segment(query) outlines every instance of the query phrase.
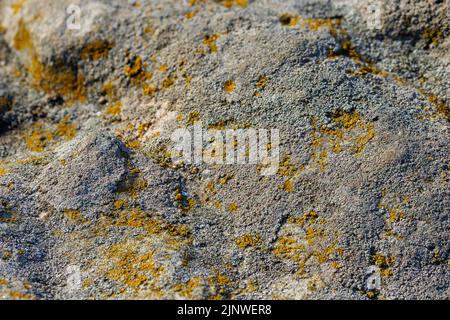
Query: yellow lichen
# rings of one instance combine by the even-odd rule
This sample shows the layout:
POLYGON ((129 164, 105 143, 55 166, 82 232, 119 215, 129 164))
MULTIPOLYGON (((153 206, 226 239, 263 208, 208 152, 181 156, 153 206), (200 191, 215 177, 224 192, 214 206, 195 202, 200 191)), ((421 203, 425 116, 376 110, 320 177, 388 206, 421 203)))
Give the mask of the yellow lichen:
POLYGON ((294 15, 287 13, 283 13, 279 18, 280 23, 285 26, 289 26, 292 27, 297 25, 299 21, 299 17, 298 15, 294 15))
POLYGON ((48 67, 42 64, 36 52, 31 35, 22 19, 18 22, 18 29, 14 37, 13 47, 19 51, 26 51, 29 57, 29 60, 26 67, 32 78, 32 87, 50 94, 55 94, 67 98, 67 103, 80 102, 86 102, 86 97, 84 83, 84 77, 79 70, 71 67, 63 61, 56 61, 52 67, 48 67))
POLYGON ((46 148, 53 139, 54 138, 52 132, 48 130, 44 130, 42 124, 35 124, 34 126, 29 133, 25 136, 25 140, 27 148, 32 151, 35 152, 42 152, 46 148))
POLYGON ((143 91, 145 95, 152 96, 156 94, 159 90, 157 86, 153 84, 144 84, 143 87, 143 91))
POLYGON ((422 34, 422 38, 423 38, 429 41, 435 46, 439 45, 439 44, 442 40, 444 38, 442 30, 436 29, 427 28, 423 30, 422 34))
POLYGON ((118 101, 106 108, 105 113, 112 116, 119 116, 121 112, 122 106, 122 102, 120 101, 118 101))
POLYGON ((378 267, 380 268, 380 272, 381 276, 386 277, 392 276, 393 274, 390 268, 392 267, 395 262, 395 260, 394 256, 386 256, 381 253, 377 253, 373 255, 372 255, 371 259, 374 264, 378 267))
POLYGON ((230 8, 236 5, 242 7, 246 7, 248 4, 248 0, 220 0, 220 1, 224 7, 230 8))
POLYGON ((280 231, 280 234, 272 253, 281 258, 289 260, 298 264, 298 274, 305 274, 307 264, 314 257, 319 264, 326 263, 330 263, 331 267, 338 269, 342 266, 335 260, 339 256, 343 256, 343 249, 337 246, 337 241, 325 233, 325 229, 321 226, 325 223, 325 219, 318 219, 318 215, 314 210, 306 213, 300 218, 289 217, 287 222, 280 231), (324 244, 331 242, 331 245, 324 244))
POLYGON ((188 198, 186 194, 179 188, 177 188, 175 193, 175 200, 177 201, 178 205, 178 209, 180 209, 185 212, 189 211, 195 207, 195 200, 191 198, 188 198))
POLYGON ((83 48, 81 54, 81 58, 84 60, 93 60, 95 61, 104 58, 108 56, 110 50, 115 46, 114 42, 110 42, 102 40, 94 40, 96 41, 86 44, 83 48))
POLYGON ((331 127, 326 125, 318 125, 315 119, 312 119, 311 124, 314 128, 311 132, 311 146, 313 150, 312 157, 312 161, 321 171, 325 170, 328 163, 328 157, 330 151, 336 154, 341 152, 347 149, 351 152, 357 155, 362 153, 367 145, 375 136, 374 126, 371 122, 365 121, 357 111, 348 112, 336 111, 331 118, 332 122, 331 127))
POLYGON ((231 175, 227 175, 219 179, 220 184, 227 184, 227 182, 231 180, 232 178, 233 180, 233 176, 231 175))
POLYGON ((0 177, 5 176, 8 172, 9 174, 9 169, 2 167, 0 167, 0 177))
POLYGON ((247 248, 256 246, 259 242, 260 242, 261 238, 259 235, 255 235, 245 234, 244 235, 236 239, 235 242, 238 247, 243 250, 247 248))
POLYGON ((214 35, 208 35, 204 36, 203 40, 203 44, 207 46, 210 50, 211 53, 216 53, 218 50, 216 43, 217 39, 221 36, 217 34, 212 34, 214 35))
POLYGON ((187 121, 187 125, 191 125, 195 124, 195 123, 200 121, 201 116, 199 112, 195 111, 189 113, 187 121))
POLYGON ((163 80, 162 84, 162 88, 167 89, 173 86, 175 82, 176 78, 176 76, 172 76, 174 77, 168 77, 163 80))
POLYGON ((293 192, 294 190, 294 184, 292 180, 293 179, 289 179, 285 181, 283 185, 283 190, 287 192, 293 192))
POLYGON ((154 252, 150 251, 142 254, 138 252, 138 248, 133 248, 123 244, 118 244, 111 247, 106 254, 109 259, 114 263, 114 267, 109 270, 106 275, 107 277, 135 290, 142 286, 147 284, 154 278, 159 277, 164 269, 162 266, 158 266, 154 261, 154 252))
POLYGON ((197 11, 190 11, 185 14, 185 18, 189 20, 193 18, 197 13, 197 11))
POLYGON ((74 138, 76 134, 76 126, 70 122, 69 117, 70 116, 66 116, 58 123, 57 128, 55 134, 56 135, 60 137, 62 137, 67 140, 70 140, 74 138))
POLYGON ((115 209, 116 208, 118 210, 125 209, 128 205, 128 203, 126 199, 119 199, 114 202, 115 209))
POLYGON ((238 207, 235 203, 230 203, 228 207, 228 211, 231 213, 233 213, 237 211, 238 207))
POLYGON ((262 89, 264 89, 266 87, 268 79, 266 76, 261 76, 258 80, 257 85, 256 83, 257 88, 262 89))
POLYGON ((27 0, 19 0, 11 4, 11 9, 12 9, 14 14, 15 14, 19 13, 26 1, 27 0))
POLYGON ((79 210, 68 209, 65 209, 63 212, 65 217, 73 222, 80 223, 86 221, 79 210))
POLYGON ((234 91, 236 87, 236 82, 235 84, 234 80, 228 80, 224 83, 223 87, 224 91, 228 93, 232 93, 234 91))

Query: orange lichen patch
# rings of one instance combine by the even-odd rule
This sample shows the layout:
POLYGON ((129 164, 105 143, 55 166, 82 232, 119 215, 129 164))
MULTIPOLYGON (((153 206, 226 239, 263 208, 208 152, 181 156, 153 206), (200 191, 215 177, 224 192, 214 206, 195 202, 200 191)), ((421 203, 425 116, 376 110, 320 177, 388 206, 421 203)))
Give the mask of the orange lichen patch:
POLYGON ((260 76, 256 84, 257 90, 256 92, 255 90, 254 96, 256 96, 257 97, 261 95, 261 91, 264 90, 267 84, 268 78, 265 76, 260 76))
POLYGON ((162 273, 164 269, 163 267, 158 265, 154 260, 155 251, 150 251, 143 253, 139 253, 139 248, 134 248, 123 243, 112 246, 105 255, 112 262, 113 266, 106 274, 107 278, 114 280, 129 288, 135 289, 135 290, 144 285, 149 284, 154 278, 158 278, 162 273))
POLYGON ((121 210, 126 208, 128 205, 128 201, 125 199, 119 199, 114 202, 114 206, 117 210, 121 210))
POLYGON ((305 238, 308 244, 311 245, 319 238, 323 238, 324 234, 324 230, 322 229, 317 229, 312 227, 308 227, 306 230, 306 238, 305 238))
POLYGON ((291 260, 296 261, 298 256, 299 258, 303 253, 305 249, 305 246, 301 244, 296 240, 290 237, 282 237, 277 240, 277 243, 275 248, 272 252, 276 255, 281 257, 282 258, 291 260))
POLYGON ((366 145, 375 137, 374 124, 364 120, 359 113, 355 111, 351 112, 336 111, 331 117, 332 123, 331 127, 324 125, 318 125, 315 119, 312 119, 311 124, 313 127, 311 134, 311 145, 313 149, 312 160, 322 172, 328 164, 328 155, 330 151, 336 154, 341 152, 347 149, 355 154, 359 154, 363 152, 366 145))
POLYGON ((95 61, 104 58, 108 56, 109 52, 116 45, 114 44, 116 43, 103 40, 95 40, 95 41, 87 44, 82 48, 81 57, 84 60, 91 60, 95 61))
POLYGON ((222 0, 220 1, 222 5, 228 8, 230 8, 234 6, 246 7, 248 4, 248 0, 222 0))
POLYGON ((373 64, 369 63, 369 64, 360 67, 355 70, 356 71, 350 70, 346 70, 347 74, 352 75, 359 76, 359 77, 371 74, 380 76, 385 77, 389 75, 390 74, 380 69, 375 67, 373 64))
POLYGON ((17 1, 12 4, 11 5, 11 9, 12 9, 14 14, 15 14, 19 13, 26 1, 27 0, 19 0, 17 1))
MULTIPOLYGON (((157 235, 165 234, 172 237, 176 237, 185 238, 189 236, 191 231, 189 227, 185 225, 175 225, 167 223, 159 219, 151 218, 142 209, 138 208, 133 208, 129 209, 126 209, 121 212, 118 217, 114 220, 113 225, 117 227, 143 228, 148 234, 157 235)), ((115 202, 115 207, 125 205, 123 202, 119 203, 115 202)))
POLYGON ((232 93, 235 89, 236 88, 236 84, 234 80, 228 80, 224 83, 223 87, 224 91, 228 93, 232 93))
POLYGON ((450 119, 450 107, 442 101, 436 96, 431 94, 428 94, 427 97, 430 103, 433 104, 437 113, 447 119, 450 119))
POLYGON ((114 84, 111 82, 106 82, 102 87, 102 93, 106 94, 106 95, 110 101, 115 100, 116 98, 116 90, 114 84))
POLYGON ((162 64, 161 66, 160 64, 159 71, 164 73, 167 72, 168 69, 166 64, 162 64))
POLYGON ((315 211, 306 212, 303 217, 295 218, 290 217, 287 222, 280 231, 279 237, 272 252, 275 255, 283 259, 290 260, 298 264, 298 273, 301 274, 305 273, 305 269, 311 258, 315 258, 318 264, 330 263, 331 267, 340 265, 336 260, 338 257, 343 255, 343 250, 337 246, 337 241, 332 237, 326 234, 323 225, 327 222, 323 219, 319 219, 315 211))
POLYGON ((33 126, 33 127, 25 137, 26 146, 30 150, 34 152, 42 152, 49 144, 54 138, 52 132, 48 130, 44 130, 42 124, 38 123, 33 126))
POLYGON ((378 267, 380 268, 380 272, 381 276, 386 277, 392 276, 393 274, 390 268, 392 267, 395 262, 395 260, 394 256, 386 256, 380 253, 376 253, 371 257, 372 263, 373 263, 378 267))
POLYGON ((167 89, 173 86, 175 82, 176 78, 176 76, 172 76, 174 77, 168 77, 164 79, 162 83, 162 87, 163 89, 167 89))
POLYGON ((247 248, 256 246, 260 241, 261 239, 262 238, 258 235, 253 235, 255 236, 248 234, 244 234, 244 235, 236 239, 235 242, 238 247, 243 250, 247 248))
POLYGON ((228 183, 229 180, 230 182, 231 178, 232 180, 234 176, 230 175, 227 175, 219 179, 219 183, 223 185, 228 183))
POLYGON ((186 86, 190 86, 191 83, 193 78, 191 78, 193 77, 187 74, 188 73, 183 73, 182 77, 186 80, 185 81, 186 86))
POLYGON ((289 193, 294 191, 294 184, 292 180, 293 179, 289 179, 285 181, 283 185, 283 190, 287 192, 289 192, 289 193))
POLYGON ((378 204, 378 209, 385 209, 387 213, 387 216, 385 220, 386 224, 386 230, 383 235, 386 237, 394 238, 399 240, 403 238, 397 234, 392 230, 396 223, 398 223, 407 218, 406 211, 408 207, 409 202, 409 198, 405 196, 403 197, 397 194, 389 194, 388 196, 386 189, 384 189, 381 194, 381 198, 378 204), (389 202, 393 202, 394 205, 386 203, 389 196, 389 202))
POLYGON ((30 165, 28 164, 35 165, 45 165, 49 163, 49 161, 43 156, 33 156, 26 158, 17 160, 16 163, 20 165, 30 165))
POLYGON ((152 147, 144 154, 156 162, 159 166, 166 168, 168 167, 175 168, 177 167, 177 165, 172 163, 172 154, 170 150, 168 150, 167 146, 163 145, 160 145, 152 147))
POLYGON ((190 11, 185 14, 185 18, 189 20, 193 18, 197 13, 197 11, 190 11))
POLYGON ((211 53, 216 53, 218 50, 216 43, 217 39, 221 36, 217 34, 212 34, 214 35, 205 35, 203 39, 203 44, 207 46, 210 50, 211 53))
MULTIPOLYGON (((132 209, 122 211, 119 216, 115 221, 114 225, 121 227, 127 226, 125 227, 140 228, 146 226, 150 220, 146 218, 146 214, 141 209, 137 208, 130 208, 132 209)), ((121 201, 113 203, 118 210, 121 206, 125 206, 125 202, 121 201)))
POLYGON ((33 59, 31 67, 29 70, 33 76, 34 80, 34 86, 39 89, 47 93, 56 94, 68 98, 67 103, 80 102, 86 102, 86 96, 84 84, 84 76, 77 71, 72 70, 60 62, 53 68, 48 68, 42 65, 37 59, 33 59))
POLYGON ((74 138, 76 134, 76 129, 77 129, 76 125, 72 124, 69 119, 69 116, 65 116, 58 124, 55 133, 56 136, 62 137, 66 140, 70 140, 74 138))
POLYGON ((327 28, 330 34, 340 42, 340 48, 336 51, 330 51, 327 58, 334 59, 340 56, 347 56, 360 66, 356 71, 348 70, 347 73, 358 76, 364 76, 368 74, 372 74, 385 77, 390 74, 375 67, 375 64, 365 57, 362 56, 356 49, 352 42, 350 37, 347 32, 342 26, 342 22, 340 18, 328 18, 326 19, 303 19, 301 22, 303 27, 306 27, 312 31, 317 31, 322 28, 327 28))
POLYGON ((231 279, 219 273, 218 272, 217 276, 201 277, 194 277, 190 279, 185 283, 181 283, 174 285, 172 289, 183 298, 192 299, 196 299, 198 294, 206 295, 206 300, 215 300, 219 299, 226 298, 226 289, 231 283, 231 279))
POLYGON ((141 142, 143 138, 149 127, 149 123, 144 123, 136 124, 128 123, 125 129, 116 129, 116 137, 122 141, 127 147, 135 149, 141 147, 141 142))
POLYGON ((228 207, 228 211, 231 213, 233 213, 237 211, 238 207, 235 203, 230 203, 228 207))
POLYGON ((85 279, 82 284, 83 287, 86 288, 87 288, 93 285, 94 281, 91 279, 85 279))
POLYGON ((175 200, 177 201, 178 205, 178 209, 180 209, 185 212, 187 212, 194 208, 196 203, 194 199, 188 197, 185 192, 184 192, 179 188, 178 187, 175 191, 175 200))
POLYGON ((147 34, 154 34, 155 30, 155 28, 153 26, 149 25, 148 25, 144 27, 144 33, 147 34))
POLYGON ((143 87, 143 92, 145 95, 152 96, 156 94, 159 90, 157 86, 153 84, 144 84, 143 87))
POLYGON ((142 62, 142 58, 140 56, 136 56, 128 62, 124 69, 125 74, 127 74, 133 81, 135 85, 139 85, 146 81, 146 80, 150 80, 153 76, 152 74, 146 71, 147 65, 142 62))
POLYGON ((111 116, 119 116, 121 112, 122 106, 122 102, 120 101, 118 101, 106 108, 105 113, 111 116))
POLYGON ((67 98, 69 103, 86 101, 84 82, 84 76, 77 70, 72 68, 62 61, 58 61, 51 67, 44 66, 39 59, 32 41, 31 36, 23 20, 19 20, 17 33, 15 34, 13 46, 16 50, 23 51, 27 51, 29 58, 30 58, 27 66, 27 70, 32 77, 32 86, 38 90, 41 90, 49 94, 55 94, 67 98))
POLYGON ((287 13, 283 13, 279 18, 280 23, 285 26, 289 26, 292 27, 297 25, 299 21, 300 17, 298 15, 294 15, 287 13))
POLYGON ((15 35, 13 45, 14 49, 21 51, 26 49, 30 50, 34 50, 34 46, 32 42, 31 36, 23 20, 20 20, 18 25, 18 29, 16 34, 15 35))
POLYGON ((16 291, 9 290, 11 291, 6 291, 5 295, 1 298, 3 299, 8 300, 32 300, 34 299, 33 295, 16 291))
POLYGON ((295 176, 302 171, 303 171, 304 167, 302 166, 297 167, 291 164, 291 161, 289 156, 285 156, 281 162, 280 161, 279 168, 277 174, 281 176, 291 177, 295 176))
POLYGON ((405 213, 402 211, 395 208, 388 211, 389 216, 388 219, 391 222, 396 222, 404 218, 405 217, 405 213))
POLYGON ((194 277, 190 279, 185 283, 176 284, 173 288, 173 290, 183 297, 189 299, 193 299, 195 291, 205 286, 206 285, 206 281, 201 277, 194 277))
MULTIPOLYGON (((141 176, 140 170, 136 167, 135 167, 130 163, 128 163, 128 167, 130 172, 129 183, 128 182, 129 187, 125 190, 132 199, 137 199, 139 195, 142 191, 148 187, 148 182, 143 178, 141 176)), ((133 148, 132 141, 127 143, 127 147, 133 148)), ((137 147, 141 146, 139 144, 137 147)))
POLYGON ((6 168, 2 167, 0 167, 0 177, 4 176, 10 172, 10 170, 6 168))
POLYGON ((337 34, 336 29, 340 28, 341 24, 341 20, 338 18, 327 18, 323 19, 317 18, 311 18, 309 19, 303 19, 301 22, 303 27, 306 27, 312 31, 316 31, 320 29, 321 28, 328 28, 330 32, 333 36, 337 34))
POLYGON ((149 221, 149 222, 145 227, 146 231, 152 234, 158 234, 164 232, 173 237, 187 238, 190 235, 191 231, 189 227, 185 225, 174 225, 157 220, 153 219, 149 221))
POLYGON ((356 49, 350 40, 350 39, 347 38, 343 40, 341 44, 341 50, 340 54, 349 57, 353 59, 357 62, 359 62, 364 59, 362 57, 356 50, 356 49))
POLYGON ((142 58, 139 56, 138 56, 134 58, 134 59, 130 64, 130 65, 125 66, 125 68, 124 70, 127 75, 131 77, 134 77, 138 75, 142 72, 143 65, 142 64, 142 58))
POLYGON ((192 7, 193 6, 203 3, 207 2, 205 1, 207 0, 187 0, 188 5, 192 7))
POLYGON ((201 117, 200 113, 196 111, 194 111, 189 113, 187 121, 187 125, 192 125, 199 121, 200 121, 201 117))
POLYGON ((262 77, 261 75, 257 82, 256 86, 260 89, 264 89, 266 87, 268 80, 268 78, 267 77, 263 75, 262 77))
POLYGON ((64 216, 71 221, 76 223, 80 223, 85 222, 85 220, 80 211, 78 210, 69 209, 65 209, 63 212, 64 216))
POLYGON ((444 38, 443 33, 442 31, 438 29, 434 29, 426 28, 422 33, 422 38, 427 40, 433 44, 435 46, 439 45, 443 39, 444 38))
POLYGON ((309 223, 313 223, 316 222, 319 216, 317 212, 313 211, 310 211, 306 213, 301 217, 297 218, 289 217, 288 222, 292 224, 297 224, 301 226, 302 228, 305 224, 309 223))

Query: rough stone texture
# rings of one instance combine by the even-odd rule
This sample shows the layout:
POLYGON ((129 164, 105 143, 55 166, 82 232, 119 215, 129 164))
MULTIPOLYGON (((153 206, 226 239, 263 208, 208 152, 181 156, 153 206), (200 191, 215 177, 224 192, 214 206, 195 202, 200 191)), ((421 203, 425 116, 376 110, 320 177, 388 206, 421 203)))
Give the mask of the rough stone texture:
POLYGON ((152 299, 181 298, 270 299, 448 299, 450 278, 450 148, 449 135, 450 71, 449 2, 420 0, 368 1, 224 0, 80 1, 5 0, 0 2, 0 299, 152 299), (196 119, 213 128, 278 128, 281 132, 281 162, 277 175, 261 176, 258 165, 176 165, 170 162, 169 144, 172 131, 193 123, 196 119), (80 30, 67 29, 68 4, 78 4, 81 10, 80 30), (372 267, 382 281, 379 290, 367 287, 372 267), (381 14, 372 13, 375 5, 381 14))

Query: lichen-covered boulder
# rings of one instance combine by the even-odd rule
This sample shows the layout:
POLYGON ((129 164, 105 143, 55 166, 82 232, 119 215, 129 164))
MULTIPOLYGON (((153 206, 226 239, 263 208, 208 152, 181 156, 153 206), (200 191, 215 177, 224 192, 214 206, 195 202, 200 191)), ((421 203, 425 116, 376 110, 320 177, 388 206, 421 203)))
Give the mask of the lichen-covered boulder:
MULTIPOLYGON (((450 230, 449 49, 448 7, 444 1, 332 1, 206 0, 80 1, 74 6, 71 1, 4 0, 0 5, 0 298, 7 299, 411 299, 448 299, 450 292, 450 230), (273 174, 264 174, 267 162, 245 163, 205 161, 213 157, 227 131, 254 132, 278 130, 280 142, 266 140, 259 150, 280 151, 273 174), (205 160, 174 161, 174 135, 184 132, 205 160), (205 138, 195 141, 198 128, 205 138)), ((238 140, 232 140, 230 150, 237 149, 238 140)), ((243 153, 251 156, 251 144, 243 153)))

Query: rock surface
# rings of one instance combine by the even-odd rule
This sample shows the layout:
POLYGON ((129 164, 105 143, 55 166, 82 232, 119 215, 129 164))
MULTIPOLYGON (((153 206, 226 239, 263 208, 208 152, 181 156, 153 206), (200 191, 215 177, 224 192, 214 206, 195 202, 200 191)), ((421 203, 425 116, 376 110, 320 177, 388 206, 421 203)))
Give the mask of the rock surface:
POLYGON ((189 0, 94 1, 90 0, 5 0, 0 2, 0 299, 214 299, 448 299, 450 295, 450 110, 450 18, 448 1, 404 0, 387 1, 189 0), (255 128, 280 130, 280 165, 275 175, 262 176, 259 165, 177 164, 170 160, 171 133, 199 121, 207 128, 222 129, 255 128))

